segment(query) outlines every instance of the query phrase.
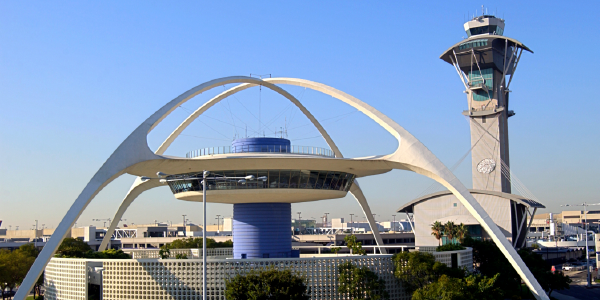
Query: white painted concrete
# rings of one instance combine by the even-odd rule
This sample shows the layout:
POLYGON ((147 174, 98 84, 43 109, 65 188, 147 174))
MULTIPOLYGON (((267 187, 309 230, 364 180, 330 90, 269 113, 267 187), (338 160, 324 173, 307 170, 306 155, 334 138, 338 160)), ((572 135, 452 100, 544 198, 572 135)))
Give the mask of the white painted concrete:
MULTIPOLYGON (((102 188, 117 177, 126 172, 134 175, 145 174, 151 175, 164 167, 168 168, 179 167, 179 171, 193 167, 202 170, 203 164, 193 164, 193 162, 207 162, 211 160, 197 160, 181 159, 156 155, 148 148, 146 137, 151 130, 176 108, 196 95, 216 86, 232 83, 247 83, 262 84, 266 81, 275 84, 287 84, 301 86, 325 93, 346 103, 357 109, 375 121, 393 135, 399 142, 397 150, 390 155, 356 159, 328 159, 351 164, 355 167, 361 165, 371 167, 386 166, 390 169, 398 169, 409 170, 430 177, 443 185, 455 195, 489 234, 531 290, 537 299, 549 299, 510 243, 506 239, 487 213, 462 184, 423 144, 403 128, 388 117, 365 103, 343 92, 319 83, 306 80, 290 78, 272 78, 264 80, 246 77, 228 77, 210 81, 192 89, 168 103, 155 113, 137 128, 117 149, 91 180, 70 209, 28 273, 15 298, 23 300, 56 250, 64 236, 87 205, 102 188)), ((274 161, 281 161, 275 157, 265 157, 257 160, 274 161)), ((245 160, 254 160, 251 155, 245 160)), ((366 211, 368 218, 373 216, 366 211)))

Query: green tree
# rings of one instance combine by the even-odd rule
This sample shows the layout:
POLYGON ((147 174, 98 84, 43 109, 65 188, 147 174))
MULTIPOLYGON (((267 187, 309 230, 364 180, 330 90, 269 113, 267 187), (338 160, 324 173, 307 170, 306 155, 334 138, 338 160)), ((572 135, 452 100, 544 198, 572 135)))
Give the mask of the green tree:
MULTIPOLYGON (((28 243, 19 247, 15 252, 23 255, 20 257, 25 257, 27 261, 31 263, 27 268, 22 274, 23 278, 20 278, 19 283, 23 280, 26 275, 26 273, 30 268, 33 263, 38 256, 40 251, 33 243, 28 243)), ((41 296, 41 286, 43 285, 44 275, 44 271, 38 278, 38 279, 34 285, 34 298, 36 298, 36 294, 41 296)))
POLYGON ((454 223, 455 222, 449 221, 447 223, 443 225, 444 229, 444 236, 445 234, 448 240, 448 243, 453 243, 453 240, 456 235, 456 227, 454 223))
MULTIPOLYGON (((490 241, 482 241, 466 238, 462 245, 473 248, 473 256, 475 271, 478 273, 488 277, 492 277, 496 274, 500 274, 497 284, 503 292, 505 297, 516 296, 520 296, 521 290, 521 280, 519 275, 494 243, 490 241)), ((535 253, 528 249, 522 249, 518 251, 520 256, 544 290, 550 294, 555 290, 568 289, 571 279, 560 272, 551 273, 551 267, 539 254, 535 253)))
POLYGON ((432 232, 431 234, 438 240, 438 245, 441 245, 441 239, 443 235, 443 226, 440 221, 436 221, 432 224, 431 228, 432 232))
POLYGON ((489 241, 476 240, 471 238, 466 238, 463 242, 463 246, 474 248, 473 249, 474 272, 485 276, 492 277, 499 273, 498 284, 502 291, 517 293, 520 291, 521 281, 518 274, 499 249, 493 242, 489 241))
POLYGON ((129 254, 125 253, 120 249, 119 250, 113 249, 108 249, 101 252, 96 252, 98 257, 96 258, 113 259, 130 259, 131 257, 129 254))
POLYGON ((465 238, 469 236, 469 231, 467 226, 462 223, 460 223, 455 229, 455 235, 459 242, 460 243, 462 243, 463 242, 465 238))
MULTIPOLYGON (((167 245, 169 249, 183 249, 198 248, 202 248, 203 242, 203 238, 193 237, 185 238, 175 240, 167 245)), ((217 242, 213 239, 207 237, 207 248, 228 248, 233 247, 233 243, 231 240, 223 242, 217 242)))
POLYGON ((551 272, 551 265, 543 259, 541 255, 532 252, 531 250, 525 248, 518 251, 519 254, 524 262, 538 281, 542 287, 549 295, 555 290, 570 289, 569 285, 572 281, 570 278, 559 271, 555 272, 556 273, 551 272))
POLYGON ((56 252, 55 256, 59 257, 68 258, 81 258, 86 256, 83 254, 92 250, 88 244, 81 240, 76 238, 64 238, 61 244, 56 252))
MULTIPOLYGON (((11 252, 8 250, 4 249, 0 249, 0 288, 2 292, 4 291, 9 287, 11 283, 10 281, 11 279, 9 275, 12 270, 11 265, 10 267, 11 261, 11 252)), ((2 293, 3 299, 4 299, 3 293, 2 293)))
POLYGON ((389 295, 385 288, 385 281, 379 278, 376 273, 372 272, 369 268, 363 266, 359 268, 350 262, 346 262, 338 266, 339 278, 338 280, 340 284, 337 291, 352 299, 361 299, 370 300, 389 299, 389 295))
POLYGON ((170 256, 170 250, 168 246, 169 245, 165 245, 161 247, 160 246, 159 255, 161 258, 162 259, 168 259, 170 256))
POLYGON ((3 291, 7 289, 11 291, 22 282, 33 263, 36 257, 30 256, 29 247, 24 247, 23 250, 18 249, 12 252, 4 249, 0 251, 0 286, 3 291))
POLYGON ((452 277, 461 278, 465 277, 465 270, 456 268, 450 268, 441 262, 437 262, 432 254, 423 252, 402 252, 394 255, 393 259, 395 267, 394 274, 402 283, 406 290, 411 293, 420 288, 422 288, 431 283, 436 281, 442 275, 448 275, 452 277))
POLYGON ((309 298, 305 281, 302 277, 292 274, 290 270, 283 270, 270 269, 262 271, 254 270, 245 275, 239 274, 232 278, 226 280, 226 288, 225 292, 227 300, 244 300, 248 299, 259 300, 281 300, 285 299, 296 300, 308 300, 309 298))
POLYGON ((497 280, 498 276, 490 278, 484 277, 480 275, 471 275, 463 279, 456 278, 446 275, 442 275, 437 281, 416 290, 412 296, 412 300, 490 300, 503 299, 499 289, 495 284, 497 280))
POLYGON ((356 236, 354 235, 347 235, 344 239, 345 242, 348 248, 350 248, 353 254, 362 255, 366 255, 366 251, 362 248, 362 243, 358 241, 356 236))

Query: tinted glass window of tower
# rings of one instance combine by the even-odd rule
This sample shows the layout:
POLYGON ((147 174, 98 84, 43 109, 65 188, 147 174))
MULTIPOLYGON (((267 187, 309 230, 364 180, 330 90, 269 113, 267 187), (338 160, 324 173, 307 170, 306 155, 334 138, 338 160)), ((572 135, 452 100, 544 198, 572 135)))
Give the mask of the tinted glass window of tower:
POLYGON ((459 46, 459 50, 462 50, 477 47, 487 46, 488 42, 488 40, 486 39, 480 39, 476 40, 464 43, 460 45, 459 46))
POLYGON ((484 26, 480 27, 472 28, 466 31, 469 37, 475 35, 484 34, 488 34, 503 35, 503 30, 501 27, 494 25, 490 26, 484 26))

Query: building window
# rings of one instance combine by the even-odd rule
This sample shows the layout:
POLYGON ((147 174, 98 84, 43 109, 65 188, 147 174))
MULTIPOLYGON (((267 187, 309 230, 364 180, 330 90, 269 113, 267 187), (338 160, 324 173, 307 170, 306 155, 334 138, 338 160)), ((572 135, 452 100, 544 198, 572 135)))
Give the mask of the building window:
POLYGON ((463 50, 471 48, 478 47, 487 46, 488 42, 488 40, 486 39, 479 39, 475 40, 463 43, 459 45, 459 50, 463 50))
POLYGON ((453 207, 457 207, 457 203, 453 203, 453 207))

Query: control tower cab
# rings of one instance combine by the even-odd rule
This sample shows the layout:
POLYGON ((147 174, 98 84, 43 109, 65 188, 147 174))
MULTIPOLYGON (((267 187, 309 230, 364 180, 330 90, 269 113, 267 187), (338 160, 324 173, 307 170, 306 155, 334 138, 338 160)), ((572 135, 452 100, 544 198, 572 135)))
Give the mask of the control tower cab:
POLYGON ((505 24, 503 19, 497 18, 492 15, 484 15, 472 19, 463 25, 468 37, 479 35, 503 35, 504 29, 505 24))

